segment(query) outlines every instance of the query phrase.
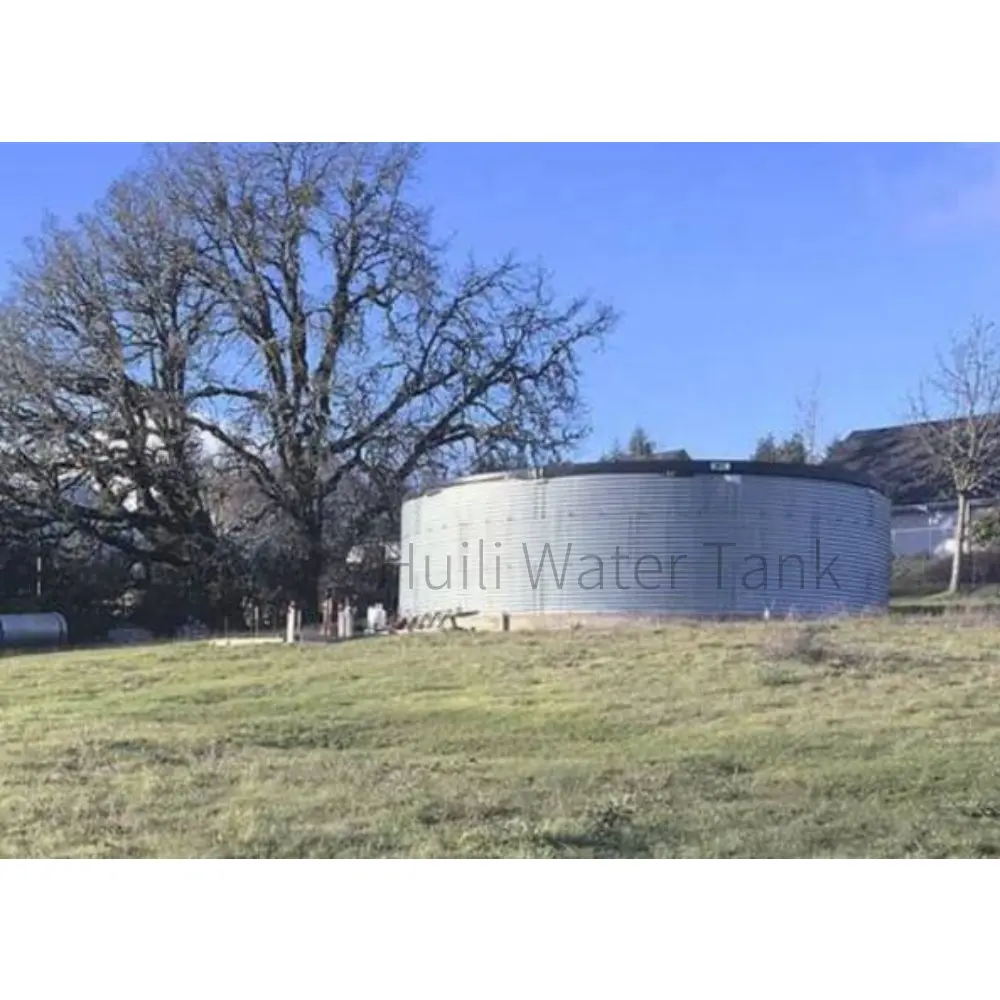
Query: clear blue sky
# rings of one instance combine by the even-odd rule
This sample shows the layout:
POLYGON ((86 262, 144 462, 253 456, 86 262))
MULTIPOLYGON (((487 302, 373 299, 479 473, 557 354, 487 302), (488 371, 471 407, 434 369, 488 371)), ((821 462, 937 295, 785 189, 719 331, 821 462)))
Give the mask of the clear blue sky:
MULTIPOLYGON (((786 432, 795 420, 795 400, 820 376, 822 435, 897 422, 905 416, 905 397, 933 361, 934 350, 976 313, 1000 320, 1000 150, 989 146, 602 146, 428 146, 421 168, 421 196, 435 207, 438 232, 455 235, 455 248, 489 256, 509 249, 547 263, 564 294, 589 291, 610 301, 622 312, 621 324, 601 355, 585 358, 585 388, 595 432, 580 457, 593 456, 641 422, 660 447, 685 447, 698 457, 743 457, 765 431, 786 432)), ((98 198, 113 179, 140 158, 141 146, 0 146, 0 259, 11 260, 48 210, 66 220, 98 198)))

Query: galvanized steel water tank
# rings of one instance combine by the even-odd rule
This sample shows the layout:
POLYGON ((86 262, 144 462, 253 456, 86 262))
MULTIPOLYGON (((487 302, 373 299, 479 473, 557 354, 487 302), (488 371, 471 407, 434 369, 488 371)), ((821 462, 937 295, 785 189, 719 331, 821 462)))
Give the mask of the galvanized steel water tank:
POLYGON ((864 478, 829 467, 747 462, 643 460, 560 466, 470 477, 411 498, 403 504, 400 561, 400 614, 406 617, 450 609, 515 614, 717 615, 816 614, 884 609, 888 602, 891 553, 889 500, 864 478))
POLYGON ((68 629, 65 617, 57 612, 0 614, 0 646, 9 647, 58 645, 68 640, 68 629))

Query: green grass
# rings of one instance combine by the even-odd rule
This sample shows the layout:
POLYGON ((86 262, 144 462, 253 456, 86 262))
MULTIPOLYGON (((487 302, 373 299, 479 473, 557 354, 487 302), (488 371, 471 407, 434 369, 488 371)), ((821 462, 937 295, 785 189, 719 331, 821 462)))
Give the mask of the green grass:
POLYGON ((508 635, 440 634, 378 639, 325 648, 171 646, 0 658, 0 856, 1000 856, 1000 677, 996 630, 969 622, 881 620, 808 626, 776 622, 508 635))

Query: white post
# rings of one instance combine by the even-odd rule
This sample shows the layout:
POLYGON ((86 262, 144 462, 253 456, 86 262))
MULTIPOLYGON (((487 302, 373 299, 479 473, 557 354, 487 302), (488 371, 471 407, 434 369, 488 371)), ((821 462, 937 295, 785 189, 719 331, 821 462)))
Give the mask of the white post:
POLYGON ((291 602, 288 607, 286 625, 286 643, 293 644, 296 640, 297 609, 294 602, 291 602))

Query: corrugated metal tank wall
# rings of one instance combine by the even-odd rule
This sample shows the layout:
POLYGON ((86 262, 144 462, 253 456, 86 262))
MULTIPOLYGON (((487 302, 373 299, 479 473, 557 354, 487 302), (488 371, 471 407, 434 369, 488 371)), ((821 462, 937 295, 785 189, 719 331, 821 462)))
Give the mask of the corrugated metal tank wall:
POLYGON ((494 613, 744 614, 827 613, 884 607, 888 601, 890 562, 889 501, 875 489, 849 482, 781 475, 716 474, 671 475, 660 472, 612 473, 549 476, 487 476, 468 479, 407 501, 402 510, 400 613, 405 616, 454 608, 494 613))

